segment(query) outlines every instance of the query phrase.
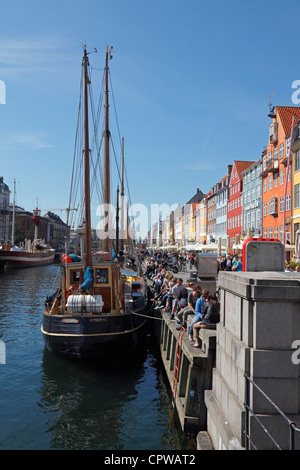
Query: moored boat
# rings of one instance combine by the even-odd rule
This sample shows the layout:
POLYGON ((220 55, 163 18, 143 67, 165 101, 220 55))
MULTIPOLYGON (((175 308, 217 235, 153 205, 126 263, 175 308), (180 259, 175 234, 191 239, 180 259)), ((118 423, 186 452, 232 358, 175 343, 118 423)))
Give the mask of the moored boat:
MULTIPOLYGON (((42 325, 42 332, 46 347, 56 355, 72 359, 92 359, 110 356, 124 352, 130 347, 135 345, 147 322, 145 310, 147 303, 147 287, 139 272, 125 267, 123 256, 119 256, 119 239, 114 241, 109 238, 108 224, 106 228, 105 244, 103 253, 92 254, 91 229, 91 212, 90 157, 88 115, 88 103, 90 79, 88 54, 85 45, 82 65, 83 89, 81 94, 84 98, 83 114, 84 118, 84 147, 83 151, 84 185, 83 230, 80 258, 66 255, 62 257, 61 282, 57 291, 46 299, 42 325)), ((111 51, 107 47, 105 67, 105 127, 103 135, 104 143, 104 171, 103 204, 110 205, 110 164, 109 157, 110 131, 108 125, 108 62, 111 56, 111 51)), ((71 187, 70 203, 75 190, 71 187)))
POLYGON ((38 239, 38 227, 40 220, 40 211, 37 207, 33 212, 33 221, 35 226, 34 237, 34 241, 26 240, 24 249, 14 245, 14 220, 15 214, 13 208, 12 238, 12 242, 8 244, 5 244, 0 247, 0 267, 5 268, 22 268, 40 266, 52 264, 55 256, 55 250, 45 244, 44 241, 38 239))

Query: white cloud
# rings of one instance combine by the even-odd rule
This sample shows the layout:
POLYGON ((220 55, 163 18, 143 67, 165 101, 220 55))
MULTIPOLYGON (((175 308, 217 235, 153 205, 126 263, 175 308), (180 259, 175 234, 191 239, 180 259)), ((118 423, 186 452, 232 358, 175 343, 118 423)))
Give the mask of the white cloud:
POLYGON ((49 144, 44 140, 44 136, 40 134, 31 132, 15 132, 9 134, 9 142, 10 146, 14 145, 15 146, 19 146, 31 150, 35 150, 48 149, 53 147, 49 144))
POLYGON ((48 36, 30 39, 25 38, 23 39, 0 39, 0 62, 1 64, 0 73, 5 76, 23 73, 35 73, 39 71, 49 72, 57 70, 57 66, 62 64, 67 59, 63 52, 66 48, 66 42, 60 35, 54 35, 52 36, 48 36))

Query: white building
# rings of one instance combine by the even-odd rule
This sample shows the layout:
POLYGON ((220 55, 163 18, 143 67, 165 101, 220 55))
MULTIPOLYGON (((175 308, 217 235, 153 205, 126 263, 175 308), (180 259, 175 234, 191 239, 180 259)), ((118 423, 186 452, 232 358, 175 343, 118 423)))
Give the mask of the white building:
POLYGON ((243 213, 242 220, 243 224, 242 226, 243 234, 246 235, 249 228, 251 231, 253 236, 262 236, 262 181, 260 176, 262 169, 261 158, 252 165, 242 172, 243 178, 243 213))

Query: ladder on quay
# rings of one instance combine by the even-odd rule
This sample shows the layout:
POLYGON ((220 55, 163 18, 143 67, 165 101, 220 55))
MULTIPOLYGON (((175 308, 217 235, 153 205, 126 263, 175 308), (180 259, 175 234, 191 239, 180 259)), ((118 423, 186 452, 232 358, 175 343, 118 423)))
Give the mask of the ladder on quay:
POLYGON ((185 327, 181 326, 178 336, 177 343, 176 354, 176 358, 174 371, 173 388, 173 408, 175 404, 178 380, 179 378, 179 372, 181 357, 182 346, 182 342, 183 336, 185 332, 185 327))

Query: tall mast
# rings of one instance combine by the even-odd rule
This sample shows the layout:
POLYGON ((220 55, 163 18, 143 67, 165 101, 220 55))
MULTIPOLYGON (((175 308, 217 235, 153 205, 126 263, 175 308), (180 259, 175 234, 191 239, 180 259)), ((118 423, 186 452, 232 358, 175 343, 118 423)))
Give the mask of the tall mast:
POLYGON ((105 143, 104 146, 104 202, 107 208, 106 219, 107 223, 104 228, 105 236, 105 251, 109 252, 109 238, 110 216, 109 210, 110 200, 110 165, 109 144, 110 138, 109 121, 109 117, 108 80, 109 70, 108 66, 108 62, 111 58, 112 46, 109 50, 107 45, 106 52, 105 75, 105 111, 104 134, 105 143))
POLYGON ((14 241, 15 227, 15 204, 16 186, 16 179, 14 179, 14 190, 13 205, 12 222, 12 242, 11 240, 12 245, 14 245, 14 241))
POLYGON ((116 216, 116 254, 118 257, 119 251, 119 185, 117 188, 117 199, 116 216))
POLYGON ((83 59, 84 75, 84 171, 85 193, 85 248, 84 265, 85 269, 92 265, 91 242, 91 226, 90 203, 90 165, 89 158, 90 160, 89 140, 88 117, 88 85, 90 81, 88 77, 88 65, 89 65, 87 52, 86 49, 86 45, 84 45, 84 55, 83 59))
POLYGON ((125 249, 124 248, 124 237, 125 239, 124 232, 125 232, 124 225, 124 136, 122 139, 122 171, 121 190, 121 220, 120 224, 121 228, 121 250, 125 249))

